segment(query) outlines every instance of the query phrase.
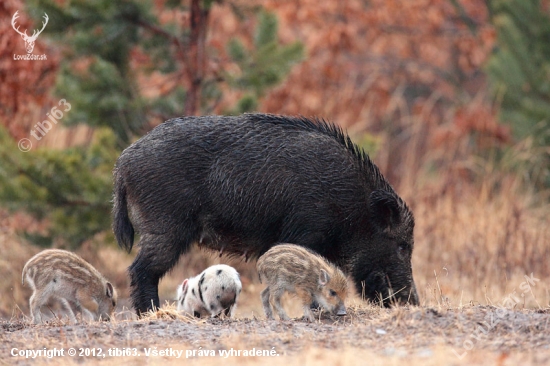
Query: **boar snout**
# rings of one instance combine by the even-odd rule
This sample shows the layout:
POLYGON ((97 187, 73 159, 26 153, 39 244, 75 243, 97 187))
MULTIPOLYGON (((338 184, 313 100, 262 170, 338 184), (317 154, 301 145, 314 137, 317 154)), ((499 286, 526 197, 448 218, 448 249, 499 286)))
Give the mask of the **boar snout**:
POLYGON ((379 304, 387 308, 394 306, 403 305, 407 304, 417 306, 419 305, 419 298, 414 281, 411 274, 403 274, 396 270, 386 271, 376 270, 369 273, 364 277, 365 279, 357 289, 363 298, 379 304))
POLYGON ((391 288, 388 289, 388 295, 384 298, 383 302, 383 306, 388 308, 392 306, 401 305, 406 305, 406 304, 415 306, 419 306, 419 300, 418 295, 415 288, 413 286, 409 291, 404 290, 399 293, 392 293, 393 289, 391 288))
POLYGON ((342 303, 336 310, 336 315, 340 316, 347 315, 346 309, 344 305, 342 303))
POLYGON ((388 280, 386 282, 388 285, 388 293, 387 297, 384 301, 384 305, 388 307, 392 305, 403 305, 407 304, 415 306, 419 306, 419 299, 415 284, 413 280, 412 281, 412 276, 408 276, 405 280, 395 281, 397 286, 391 287, 392 282, 388 280))

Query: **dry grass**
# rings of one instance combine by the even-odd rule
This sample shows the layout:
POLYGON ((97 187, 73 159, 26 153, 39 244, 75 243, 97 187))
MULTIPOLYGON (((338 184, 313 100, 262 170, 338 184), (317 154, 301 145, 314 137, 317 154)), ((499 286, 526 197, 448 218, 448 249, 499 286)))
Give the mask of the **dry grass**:
MULTIPOLYGON (((28 305, 29 290, 21 286, 21 271, 25 262, 39 250, 16 237, 15 229, 35 225, 27 217, 0 212, 0 274, 4 280, 0 286, 0 341, 3 354, 8 355, 11 348, 72 347, 151 347, 187 350, 198 349, 276 349, 280 357, 230 357, 221 361, 219 357, 188 359, 191 364, 304 364, 385 364, 491 364, 504 365, 550 363, 549 337, 550 273, 550 229, 548 222, 550 207, 537 196, 524 190, 522 182, 512 175, 504 175, 487 167, 473 174, 470 168, 464 173, 464 166, 472 165, 472 159, 457 161, 436 178, 415 170, 420 163, 411 164, 396 187, 413 209, 416 218, 415 249, 413 256, 413 270, 422 305, 416 308, 381 309, 367 305, 355 297, 348 305, 350 314, 343 318, 321 317, 318 323, 265 321, 259 295, 263 287, 258 281, 254 263, 232 260, 194 248, 160 283, 159 292, 161 303, 174 300, 177 286, 184 278, 197 274, 209 265, 223 262, 235 266, 242 275, 243 289, 234 320, 194 319, 178 314, 170 304, 138 321, 129 309, 127 269, 137 251, 127 254, 117 248, 104 246, 100 235, 85 244, 79 253, 114 283, 118 290, 120 299, 116 320, 110 323, 86 323, 71 325, 64 316, 52 317, 50 324, 38 326, 30 324, 28 305), (486 322, 511 295, 514 301, 498 324, 488 327, 486 322), (452 351, 461 354, 470 340, 474 347, 460 360, 452 351), (540 280, 525 288, 526 274, 540 280), (479 336, 479 326, 487 330, 487 335, 479 336)), ((159 364, 175 360, 166 358, 105 358, 106 363, 159 364)), ((292 297, 285 297, 283 304, 291 317, 300 317, 303 313, 292 297)), ((77 358, 58 358, 49 362, 72 364, 84 361, 77 358)), ((12 363, 13 357, 0 362, 12 363)), ((49 363, 45 358, 37 363, 49 363)))
POLYGON ((548 306, 550 302, 548 282, 550 271, 548 259, 550 255, 550 229, 548 225, 548 207, 533 209, 525 197, 511 195, 490 198, 482 191, 476 194, 456 195, 448 194, 426 199, 425 204, 415 204, 414 211, 417 219, 416 242, 413 265, 420 295, 426 305, 442 305, 448 298, 452 306, 460 306, 470 302, 488 304, 505 296, 514 291, 524 280, 524 275, 532 275, 540 280, 533 288, 537 301, 527 301, 523 306, 530 307, 548 306))
MULTIPOLYGON (((190 357, 186 362, 206 364, 222 363, 235 364, 342 364, 385 364, 485 364, 489 362, 499 364, 538 364, 550 362, 549 333, 550 313, 546 311, 506 311, 498 315, 495 308, 479 306, 468 306, 461 309, 443 310, 421 307, 384 309, 368 305, 355 299, 349 306, 349 314, 344 317, 335 317, 322 314, 314 324, 296 320, 282 322, 248 318, 232 320, 208 319, 199 320, 180 317, 170 305, 139 320, 116 320, 112 322, 85 322, 74 326, 58 319, 44 325, 31 325, 26 320, 17 318, 0 323, 0 352, 8 356, 12 349, 75 348, 101 349, 105 353, 110 348, 129 348, 139 353, 139 358, 128 355, 118 357, 106 356, 106 363, 153 364, 183 362, 173 357, 146 356, 145 349, 163 350, 170 348, 183 351, 182 358, 190 357), (273 351, 279 356, 245 356, 243 352, 252 350, 273 351), (241 351, 241 356, 222 357, 220 351, 241 351), (199 356, 198 350, 214 352, 215 356, 199 356), (495 317, 492 324, 486 323, 491 314, 495 317), (487 333, 478 331, 481 325, 487 333)), ((95 357, 72 357, 64 356, 50 360, 39 358, 31 363, 79 364, 97 361, 95 357)), ((16 358, 4 358, 11 364, 16 358)))

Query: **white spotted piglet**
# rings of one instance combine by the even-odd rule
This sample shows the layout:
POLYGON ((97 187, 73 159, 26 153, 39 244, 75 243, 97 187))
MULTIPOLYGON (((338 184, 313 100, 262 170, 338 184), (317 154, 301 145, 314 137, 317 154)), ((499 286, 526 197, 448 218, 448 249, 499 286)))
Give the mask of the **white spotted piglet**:
POLYGON ((234 268, 223 264, 212 266, 206 269, 200 274, 194 277, 184 280, 177 290, 177 310, 198 317, 208 316, 215 317, 224 312, 225 316, 233 317, 236 307, 236 303, 242 289, 242 286, 238 272, 234 268))

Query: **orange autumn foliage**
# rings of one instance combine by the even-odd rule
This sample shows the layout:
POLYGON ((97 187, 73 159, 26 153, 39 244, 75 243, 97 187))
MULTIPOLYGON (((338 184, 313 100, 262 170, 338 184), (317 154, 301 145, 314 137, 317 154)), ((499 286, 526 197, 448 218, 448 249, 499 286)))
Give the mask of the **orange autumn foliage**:
POLYGON ((16 138, 27 137, 32 125, 44 118, 45 113, 40 113, 42 108, 51 104, 49 100, 49 92, 54 82, 58 66, 57 56, 53 50, 45 44, 46 36, 42 34, 37 40, 32 54, 39 55, 46 54, 47 60, 14 60, 14 55, 26 54, 25 45, 20 35, 12 28, 11 21, 15 12, 19 11, 17 22, 21 30, 28 29, 28 34, 32 35, 32 30, 42 24, 33 24, 26 13, 24 3, 20 0, 4 0, 0 4, 0 123, 7 128, 10 134, 16 138))

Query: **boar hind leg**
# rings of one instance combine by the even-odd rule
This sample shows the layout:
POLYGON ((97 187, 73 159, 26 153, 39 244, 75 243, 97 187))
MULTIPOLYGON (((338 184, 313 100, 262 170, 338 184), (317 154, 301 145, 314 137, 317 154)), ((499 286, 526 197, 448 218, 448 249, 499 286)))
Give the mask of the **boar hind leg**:
POLYGON ((35 324, 38 324, 42 322, 41 312, 40 309, 44 302, 43 303, 42 295, 39 291, 35 291, 31 297, 30 296, 29 304, 31 312, 31 315, 35 324))
POLYGON ((42 288, 36 288, 33 294, 29 300, 29 303, 32 317, 35 324, 38 324, 42 322, 41 310, 40 310, 43 305, 47 304, 51 297, 55 292, 54 288, 53 288, 52 284, 48 284, 42 288))
POLYGON ((265 316, 266 314, 267 319, 273 319, 273 315, 270 303, 270 293, 269 286, 261 292, 262 305, 263 305, 265 316))
POLYGON ((271 291, 270 290, 271 294, 270 299, 276 312, 278 313, 280 320, 288 320, 290 319, 284 310, 281 304, 281 298, 285 291, 284 289, 280 288, 276 288, 271 291))
POLYGON ((161 235, 143 234, 140 240, 140 244, 141 248, 134 261, 129 268, 129 272, 131 280, 131 294, 132 302, 138 316, 148 311, 159 307, 158 284, 160 280, 177 262, 180 256, 189 246, 191 239, 185 240, 185 236, 171 235, 161 235))

